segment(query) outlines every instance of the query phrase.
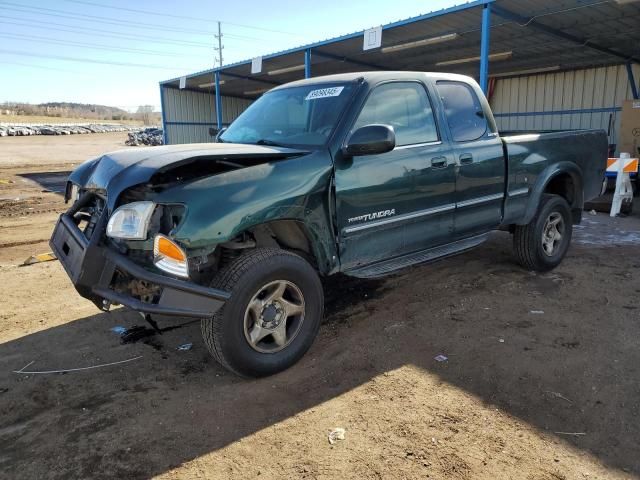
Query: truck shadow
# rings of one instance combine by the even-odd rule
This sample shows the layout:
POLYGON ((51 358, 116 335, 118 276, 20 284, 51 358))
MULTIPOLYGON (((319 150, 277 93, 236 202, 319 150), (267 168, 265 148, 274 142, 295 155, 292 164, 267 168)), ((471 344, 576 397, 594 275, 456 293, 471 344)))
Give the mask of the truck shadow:
MULTIPOLYGON (((561 437, 563 441, 594 455, 609 466, 640 473, 640 446, 638 388, 640 356, 635 340, 640 336, 637 309, 614 296, 617 285, 604 282, 592 288, 593 268, 602 276, 618 266, 604 264, 586 249, 572 255, 567 264, 552 274, 533 275, 512 264, 504 237, 473 252, 430 266, 413 269, 404 275, 373 282, 338 277, 327 282, 327 316, 316 344, 297 366, 275 377, 248 381, 227 373, 210 358, 194 324, 123 346, 111 327, 141 325, 140 316, 120 310, 95 315, 0 344, 0 468, 10 478, 84 478, 98 476, 130 478, 149 478, 236 441, 343 394, 390 370, 410 364, 544 431, 584 432, 588 435, 561 437), (81 367, 139 357, 143 358, 106 368, 54 375, 23 375, 10 372, 34 361, 26 370, 41 370, 81 367), (434 355, 448 354, 448 362, 435 362, 434 355), (178 345, 193 343, 191 350, 177 350, 178 345), (589 300, 593 288, 599 288, 598 299, 589 300), (602 306, 603 295, 613 300, 602 306), (567 295, 578 290, 582 295, 567 295)), ((632 276, 638 286, 638 268, 632 276)), ((309 435, 326 435, 323 430, 309 435)))
POLYGON ((71 173, 70 171, 54 171, 52 172, 43 172, 21 173, 19 176, 34 182, 41 187, 43 191, 56 193, 64 195, 67 179, 71 173))

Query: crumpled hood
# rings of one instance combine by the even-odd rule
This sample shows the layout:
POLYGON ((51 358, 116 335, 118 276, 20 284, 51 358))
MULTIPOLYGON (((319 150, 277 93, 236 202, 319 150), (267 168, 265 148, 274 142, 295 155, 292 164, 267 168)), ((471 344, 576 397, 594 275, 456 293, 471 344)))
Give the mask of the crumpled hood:
POLYGON ((214 166, 208 163, 231 165, 236 169, 304 155, 309 152, 287 148, 244 144, 206 143, 154 147, 122 150, 106 154, 98 158, 85 162, 71 173, 69 180, 85 188, 106 194, 108 209, 112 210, 119 195, 128 188, 148 182, 155 175, 197 162, 201 162, 199 166, 214 166))

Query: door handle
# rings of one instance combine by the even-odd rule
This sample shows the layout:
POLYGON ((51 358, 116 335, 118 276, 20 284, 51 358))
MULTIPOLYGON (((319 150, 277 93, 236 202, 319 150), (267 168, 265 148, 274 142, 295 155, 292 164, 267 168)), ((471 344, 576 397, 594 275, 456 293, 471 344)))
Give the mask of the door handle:
POLYGON ((447 161, 446 157, 440 156, 442 157, 435 157, 431 159, 431 164, 432 168, 445 168, 447 165, 447 161))
POLYGON ((460 162, 461 165, 465 165, 473 163, 473 158, 472 154, 468 153, 464 153, 466 154, 461 154, 459 158, 460 162))

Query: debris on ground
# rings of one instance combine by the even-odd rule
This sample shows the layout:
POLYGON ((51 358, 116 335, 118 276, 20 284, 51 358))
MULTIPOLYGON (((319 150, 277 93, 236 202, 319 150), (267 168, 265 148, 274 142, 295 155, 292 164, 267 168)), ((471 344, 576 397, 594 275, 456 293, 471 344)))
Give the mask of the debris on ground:
POLYGON ((572 403, 572 401, 565 396, 558 392, 548 391, 549 390, 545 391, 545 392, 557 398, 563 399, 569 403, 572 403))
POLYGON ((544 311, 542 310, 532 310, 531 309, 530 314, 544 314, 544 311))
POLYGON ((587 434, 584 432, 554 432, 554 433, 559 435, 578 436, 584 436, 587 434))
POLYGON ((112 328, 111 327, 111 331, 119 335, 120 335, 124 334, 127 330, 125 327, 121 326, 117 326, 112 328))
POLYGON ((346 433, 345 429, 340 427, 335 427, 337 428, 334 428, 330 431, 328 436, 328 440, 331 445, 335 444, 337 441, 341 441, 345 440, 345 433, 346 433))
POLYGON ((505 343, 505 340, 503 338, 499 338, 499 343, 505 343))
POLYGON ((20 266, 26 266, 34 264, 39 263, 57 260, 57 257, 51 252, 46 253, 34 255, 27 258, 20 266))
POLYGON ((590 215, 594 216, 598 215, 597 214, 596 210, 592 209, 589 213, 590 215))
POLYGON ((191 350, 191 349, 193 345, 192 343, 187 343, 177 347, 177 350, 182 351, 186 351, 191 350))
POLYGON ((12 372, 18 374, 52 374, 73 372, 105 367, 110 366, 126 363, 142 358, 142 356, 139 356, 128 359, 119 361, 96 365, 85 367, 55 370, 39 371, 25 371, 25 369, 35 363, 35 360, 26 365, 22 369, 12 372))
POLYGON ((163 145, 163 129, 152 127, 154 128, 146 128, 142 130, 130 132, 128 134, 128 138, 125 142, 126 145, 131 146, 147 145, 152 146, 156 146, 163 145))
POLYGON ((444 362, 448 360, 448 357, 442 354, 440 354, 436 356, 435 355, 434 359, 439 362, 444 362))

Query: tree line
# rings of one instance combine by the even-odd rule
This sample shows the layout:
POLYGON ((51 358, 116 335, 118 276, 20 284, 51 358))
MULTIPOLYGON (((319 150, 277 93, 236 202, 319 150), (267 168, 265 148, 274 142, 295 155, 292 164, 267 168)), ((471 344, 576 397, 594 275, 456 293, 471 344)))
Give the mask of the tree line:
POLYGON ((154 111, 154 107, 150 105, 142 105, 138 107, 135 113, 129 112, 121 108, 102 105, 77 103, 71 102, 52 102, 39 104, 35 104, 16 102, 5 102, 0 105, 0 116, 5 115, 28 116, 40 116, 89 119, 113 121, 132 120, 142 121, 146 125, 159 124, 161 120, 161 114, 154 111))

